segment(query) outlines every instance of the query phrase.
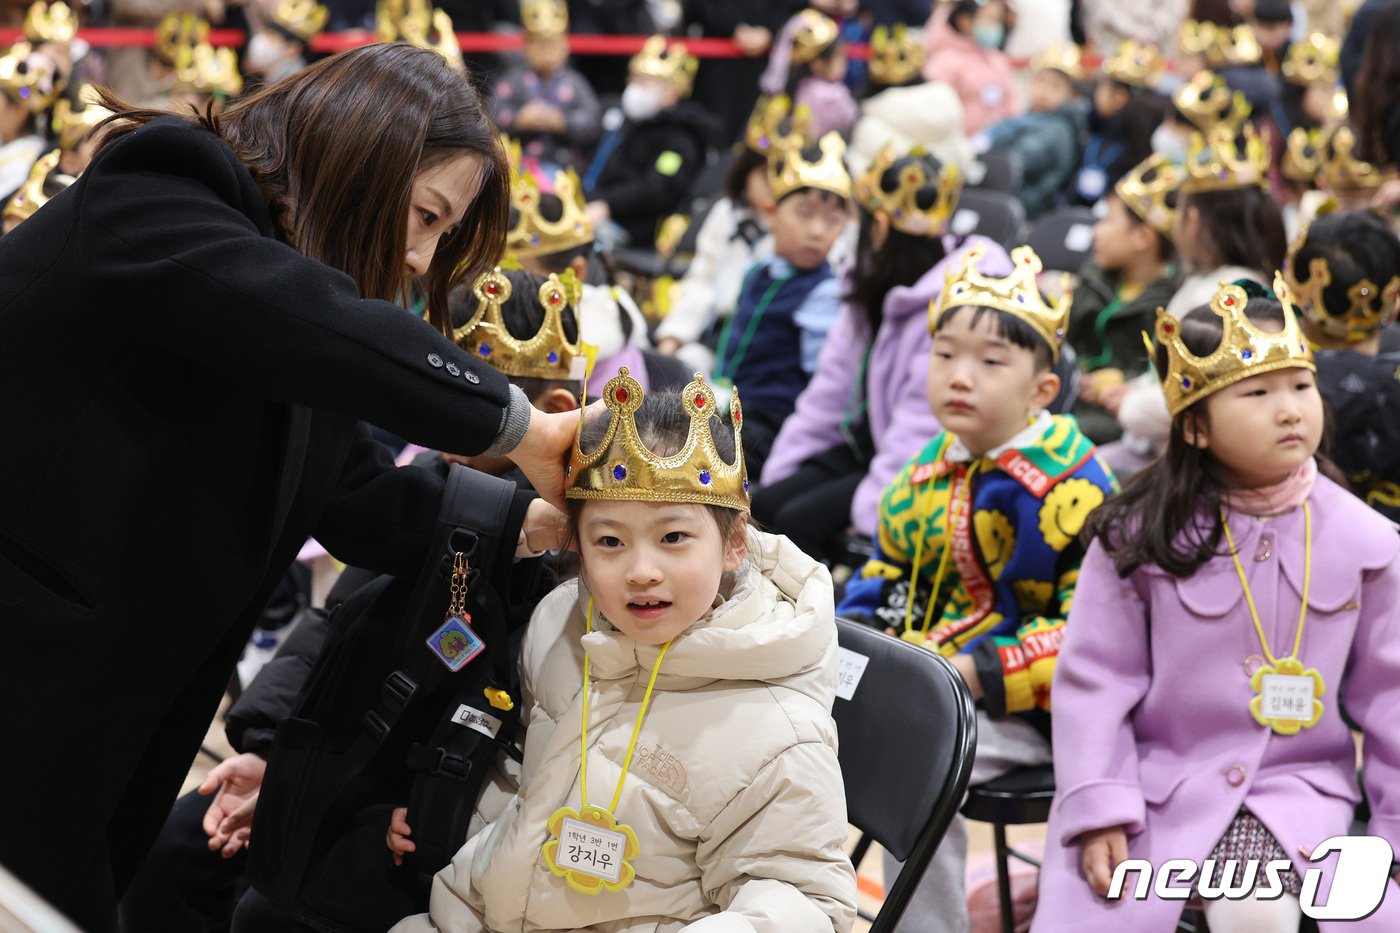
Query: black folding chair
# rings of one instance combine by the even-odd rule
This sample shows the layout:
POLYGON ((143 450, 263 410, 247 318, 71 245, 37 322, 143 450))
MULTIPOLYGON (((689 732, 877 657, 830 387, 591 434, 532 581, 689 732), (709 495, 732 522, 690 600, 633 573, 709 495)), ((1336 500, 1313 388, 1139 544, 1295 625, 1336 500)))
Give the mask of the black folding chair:
POLYGON ((996 150, 989 150, 979 156, 967 169, 967 184, 970 188, 1008 193, 1014 193, 1020 189, 1023 178, 1023 167, 1019 157, 1012 153, 996 150))
POLYGON ((893 931, 960 804, 970 775, 976 740, 975 710, 965 683, 949 663, 937 654, 848 620, 837 619, 838 641, 842 653, 841 680, 833 714, 837 724, 849 822, 863 833, 851 857, 858 868, 873 840, 905 864, 895 880, 886 879, 886 897, 877 916, 861 915, 871 922, 871 933, 893 931))
POLYGON ((1020 242, 1024 231, 1026 218, 1023 206, 1015 196, 1006 192, 982 189, 966 189, 962 192, 957 209, 950 223, 950 231, 960 237, 975 234, 987 237, 1009 248, 1020 242))
POLYGON ((1032 247, 1041 259, 1044 269, 1077 273, 1092 252, 1094 226, 1096 218, 1091 208, 1083 207, 1065 207, 1046 215, 1034 222, 1026 239, 1026 244, 1032 247))

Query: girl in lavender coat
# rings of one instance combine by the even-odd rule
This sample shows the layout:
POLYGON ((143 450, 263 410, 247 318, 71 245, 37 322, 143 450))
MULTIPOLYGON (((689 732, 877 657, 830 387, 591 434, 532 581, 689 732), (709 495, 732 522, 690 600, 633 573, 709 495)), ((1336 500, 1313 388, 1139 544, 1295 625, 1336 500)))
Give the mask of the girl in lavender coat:
POLYGON ((1242 888, 1238 899, 1205 899, 1205 914, 1213 932, 1298 930, 1303 904, 1332 906, 1328 895, 1350 888, 1350 902, 1384 900, 1364 921, 1334 922, 1313 910, 1323 932, 1400 930, 1400 895, 1383 851, 1374 861, 1335 854, 1307 860, 1325 839, 1347 835, 1360 798, 1351 722, 1364 736, 1364 783, 1372 812, 1367 831, 1400 850, 1400 544, 1393 526, 1324 475, 1331 467, 1317 452, 1324 421, 1311 358, 1280 280, 1281 305, 1259 286, 1222 285, 1210 303, 1177 318, 1159 312, 1156 362, 1173 420, 1168 452, 1095 513, 1086 531, 1094 539, 1084 560, 1053 683, 1055 799, 1033 933, 1164 933, 1174 930, 1185 901, 1158 896, 1159 874, 1136 900, 1139 872, 1127 872, 1121 896, 1111 899, 1115 866, 1127 859, 1143 859, 1156 869, 1171 858, 1218 864, 1166 886, 1199 893, 1201 884, 1242 888), (1263 868, 1272 859, 1292 861, 1276 878, 1263 868), (1220 359, 1202 360, 1224 342, 1229 346, 1220 359))
POLYGON ((948 221, 956 209, 958 182, 956 170, 925 154, 898 157, 888 149, 879 154, 856 183, 855 194, 860 207, 860 231, 851 292, 826 340, 816 371, 778 435, 762 475, 763 487, 754 497, 754 514, 765 527, 790 537, 810 554, 820 555, 831 537, 851 526, 865 539, 877 530, 879 495, 904 465, 941 429, 928 405, 926 387, 931 345, 927 312, 941 292, 950 263, 958 263, 967 249, 980 244, 987 253, 980 266, 986 275, 1004 276, 1012 271, 1009 258, 1000 246, 982 237, 957 238, 946 234, 948 221), (921 174, 922 182, 911 189, 900 182, 905 173, 921 174))

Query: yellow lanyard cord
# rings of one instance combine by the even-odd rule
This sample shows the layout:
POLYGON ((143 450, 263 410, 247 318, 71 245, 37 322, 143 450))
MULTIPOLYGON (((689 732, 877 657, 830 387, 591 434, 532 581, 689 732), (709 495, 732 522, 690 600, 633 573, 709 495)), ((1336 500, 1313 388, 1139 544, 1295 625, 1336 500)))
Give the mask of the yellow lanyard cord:
MULTIPOLYGON (((662 660, 673 640, 664 643, 652 668, 627 750, 620 778, 608 812, 615 814, 629 769, 637 741, 649 704, 662 660)), ((586 771, 588 755, 587 737, 588 725, 588 701, 590 682, 590 660, 585 650, 582 708, 580 776, 581 803, 586 808, 588 803, 586 771)), ((586 632, 591 633, 594 608, 594 599, 590 596, 586 626, 586 632)))
MULTIPOLYGON (((1241 563, 1232 536, 1223 506, 1220 511, 1222 525, 1235 567, 1243 588, 1253 622, 1266 658, 1270 664, 1276 664, 1278 660, 1271 652, 1241 563)), ((1309 597, 1311 570, 1311 520, 1309 504, 1305 501, 1302 506, 1305 522, 1305 563, 1301 610, 1291 658, 1297 659, 1300 648, 1306 617, 1309 597)))
MULTIPOLYGON (((925 528, 931 512, 931 500, 935 490, 931 482, 925 497, 924 508, 918 510, 917 535, 910 587, 906 602, 904 629, 906 633, 912 632, 912 614, 922 556, 923 545, 926 535, 925 528)), ((945 576, 952 548, 954 502, 950 493, 943 552, 936 571, 932 590, 927 603, 921 633, 926 636, 931 626, 933 612, 945 576)), ((977 471, 980 461, 973 463, 965 476, 963 494, 965 503, 970 498, 973 477, 977 471)))

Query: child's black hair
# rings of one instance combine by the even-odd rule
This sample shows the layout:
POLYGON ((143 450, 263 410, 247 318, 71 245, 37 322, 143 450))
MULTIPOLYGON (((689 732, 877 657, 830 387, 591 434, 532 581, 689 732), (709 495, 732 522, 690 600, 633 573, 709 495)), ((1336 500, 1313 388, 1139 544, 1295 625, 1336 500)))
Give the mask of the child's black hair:
POLYGON ((798 90, 802 82, 813 75, 812 66, 816 61, 827 62, 845 50, 844 42, 839 35, 810 61, 799 65, 790 65, 785 91, 790 99, 796 100, 798 90))
MULTIPOLYGON (((536 335, 543 323, 545 312, 538 299, 539 290, 548 277, 517 269, 511 269, 501 272, 511 282, 511 296, 501 308, 503 322, 508 332, 518 340, 527 340, 536 335)), ((581 382, 571 380, 555 380, 532 377, 508 376, 509 381, 519 387, 533 403, 553 388, 561 388, 569 392, 578 400, 581 395, 581 382)), ((464 283, 453 289, 449 296, 449 304, 453 326, 460 327, 470 320, 477 307, 470 283, 464 283)), ((561 322, 566 339, 573 344, 578 341, 578 321, 575 309, 567 304, 561 312, 561 322)))
POLYGON ((1291 7, 1290 0, 1257 0, 1250 18, 1255 21, 1265 23, 1292 23, 1294 18, 1291 7))
POLYGON ((1311 263, 1317 259, 1326 259, 1332 282, 1323 289, 1322 303, 1335 313, 1344 313, 1352 301, 1347 292, 1365 278, 1379 290, 1384 290, 1393 277, 1400 274, 1400 239, 1388 222, 1373 212, 1364 210, 1332 214, 1317 218, 1308 229, 1304 240, 1291 259, 1292 274, 1298 283, 1305 284, 1311 279, 1311 263))
MULTIPOLYGON (((588 256, 593 252, 594 244, 590 242, 569 249, 537 256, 536 260, 550 272, 561 274, 570 267, 577 257, 588 256)), ((540 193, 538 212, 544 220, 553 223, 558 221, 563 216, 563 203, 559 196, 551 193, 540 193)), ((519 220, 519 211, 512 205, 509 216, 509 227, 513 229, 519 220)))
POLYGON ((1177 211, 1184 211, 1194 208, 1200 213, 1200 227, 1214 252, 1212 266, 1235 265, 1269 275, 1282 266, 1287 250, 1286 236, 1281 212, 1277 204, 1266 190, 1253 186, 1230 190, 1183 193, 1179 196, 1177 211))
MULTIPOLYGON (((917 236, 899 231, 891 224, 884 244, 877 250, 871 243, 873 216, 863 208, 860 218, 860 232, 851 290, 846 298, 865 310, 869 336, 873 339, 883 316, 883 303, 891 288, 913 285, 927 272, 947 257, 943 236, 917 236)), ((943 166, 935 157, 926 154, 901 156, 880 176, 879 185, 883 193, 898 191, 900 175, 909 165, 917 163, 924 169, 925 183, 915 194, 915 205, 926 211, 938 200, 938 179, 943 166)))
POLYGON ((1051 371, 1054 366, 1054 351, 1042 336, 1030 325, 1011 313, 999 309, 983 306, 971 305, 947 309, 939 318, 932 332, 936 335, 952 320, 968 309, 974 314, 969 326, 976 327, 985 316, 991 315, 995 334, 1015 346, 1028 350, 1033 354, 1035 373, 1051 371))
MULTIPOLYGON (((1120 493, 1109 497, 1087 520, 1083 534, 1086 542, 1098 538, 1112 556, 1118 573, 1125 578, 1141 566, 1154 565, 1179 578, 1187 577, 1222 552, 1221 499, 1227 483, 1219 465, 1209 453, 1186 440, 1188 424, 1210 425, 1204 398, 1173 418, 1166 453, 1130 479, 1120 493)), ((1223 335, 1222 319, 1207 306, 1198 306, 1180 318, 1179 338, 1191 353, 1204 357, 1217 349, 1223 335)), ((1283 307, 1275 300, 1260 296, 1267 294, 1262 287, 1250 282, 1245 289, 1251 294, 1245 313, 1253 323, 1284 323, 1283 307)), ((1341 475, 1320 450, 1316 455, 1320 470, 1338 482, 1341 475)), ((1168 354, 1165 345, 1158 345, 1153 358, 1157 373, 1167 372, 1168 354)))
MULTIPOLYGON (((639 440, 654 454, 660 457, 673 456, 685 446, 690 432, 691 422, 680 393, 672 391, 656 391, 647 393, 634 415, 639 440)), ((731 420, 712 415, 707 423, 718 454, 724 463, 733 463, 735 459, 735 434, 731 420)), ((610 411, 604 410, 585 419, 579 441, 580 449, 585 452, 594 452, 603 441, 612 416, 610 411)), ((745 513, 719 505, 706 505, 715 520, 723 542, 728 542, 741 523, 748 524, 745 513)), ((569 500, 570 538, 577 542, 577 525, 583 501, 569 500)))
POLYGON ((753 207, 749 203, 747 193, 747 180, 752 171, 766 169, 767 161, 766 155, 755 152, 747 146, 741 143, 725 178, 723 189, 725 194, 734 205, 753 207))
POLYGON ((982 4, 977 0, 958 0, 953 5, 947 17, 947 22, 950 28, 959 33, 966 36, 971 36, 971 26, 965 29, 958 26, 958 21, 964 17, 974 17, 982 4))
MULTIPOLYGON (((1175 245, 1171 237, 1163 233, 1139 216, 1137 212, 1125 204, 1125 213, 1131 223, 1135 228, 1144 227, 1152 233, 1156 244, 1156 257, 1159 262, 1166 264, 1174 262, 1176 257, 1175 245)), ((1110 189, 1106 196, 1122 201, 1116 190, 1110 189)), ((1154 176, 1150 174, 1143 179, 1150 182, 1154 176)))

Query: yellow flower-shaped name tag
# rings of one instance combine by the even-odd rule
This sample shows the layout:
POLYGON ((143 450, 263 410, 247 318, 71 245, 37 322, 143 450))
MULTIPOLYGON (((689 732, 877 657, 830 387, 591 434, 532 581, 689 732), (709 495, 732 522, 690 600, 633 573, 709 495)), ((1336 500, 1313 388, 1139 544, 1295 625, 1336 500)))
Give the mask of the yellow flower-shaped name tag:
POLYGON ((568 807, 559 808, 546 823, 551 836, 541 849, 544 862, 552 873, 565 879, 570 888, 581 894, 596 895, 603 891, 618 892, 629 886, 636 877, 632 862, 641 851, 634 831, 625 824, 618 823, 609 810, 587 804, 578 810, 568 807))
POLYGON ((1322 678, 1315 669, 1305 668, 1298 659, 1290 657, 1278 659, 1275 664, 1266 664, 1258 668, 1251 677, 1250 686, 1257 693, 1249 702, 1250 712, 1259 723, 1268 726, 1280 735, 1294 735, 1303 728, 1314 726, 1321 718, 1324 706, 1317 698, 1324 694, 1325 688, 1322 678))

